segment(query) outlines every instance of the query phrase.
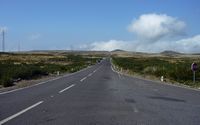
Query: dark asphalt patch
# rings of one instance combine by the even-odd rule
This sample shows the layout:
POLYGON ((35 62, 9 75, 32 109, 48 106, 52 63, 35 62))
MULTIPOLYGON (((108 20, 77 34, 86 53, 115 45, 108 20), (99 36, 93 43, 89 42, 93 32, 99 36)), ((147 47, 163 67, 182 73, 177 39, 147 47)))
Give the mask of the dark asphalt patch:
POLYGON ((169 97, 155 96, 151 96, 147 98, 162 100, 167 101, 180 102, 187 102, 185 100, 174 98, 169 97))
POLYGON ((126 98, 125 101, 128 103, 136 103, 136 101, 135 100, 130 98, 126 98))
POLYGON ((111 78, 107 76, 103 77, 104 80, 110 80, 111 78))

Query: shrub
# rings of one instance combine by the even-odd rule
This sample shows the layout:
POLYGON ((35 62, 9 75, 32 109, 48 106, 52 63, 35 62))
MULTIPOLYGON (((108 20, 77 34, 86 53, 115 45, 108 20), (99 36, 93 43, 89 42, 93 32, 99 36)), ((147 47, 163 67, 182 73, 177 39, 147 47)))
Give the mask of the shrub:
MULTIPOLYGON (((184 58, 180 59, 172 58, 157 58, 153 57, 145 58, 124 57, 113 57, 113 63, 119 67, 122 67, 123 69, 127 69, 140 74, 153 75, 157 77, 164 76, 174 81, 180 82, 186 84, 188 84, 192 82, 192 79, 193 75, 191 70, 190 67, 193 61, 190 59, 184 58), (173 62, 170 62, 170 60, 173 60, 173 62)), ((196 72, 196 77, 199 78, 200 76, 200 71, 196 72)))
POLYGON ((13 85, 12 80, 9 75, 3 75, 1 79, 1 83, 4 87, 8 87, 13 85))
MULTIPOLYGON (((74 72, 86 67, 87 66, 96 63, 97 58, 84 57, 79 55, 72 55, 72 54, 61 58, 51 56, 53 57, 49 59, 46 62, 42 60, 39 63, 37 62, 32 61, 24 62, 20 60, 18 60, 18 62, 15 60, 8 59, 0 62, 0 84, 6 87, 13 85, 13 81, 17 79, 22 79, 26 80, 36 78, 41 76, 55 73, 56 71, 60 71, 61 73, 68 72, 74 72), (59 63, 55 63, 55 62, 64 62, 64 64, 66 60, 67 64, 69 62, 71 63, 67 65, 64 65, 59 63), (53 61, 54 63, 51 63, 53 61)), ((28 55, 24 54, 23 56, 30 56, 32 55, 28 55)), ((14 56, 20 56, 18 55, 11 55, 14 56)))

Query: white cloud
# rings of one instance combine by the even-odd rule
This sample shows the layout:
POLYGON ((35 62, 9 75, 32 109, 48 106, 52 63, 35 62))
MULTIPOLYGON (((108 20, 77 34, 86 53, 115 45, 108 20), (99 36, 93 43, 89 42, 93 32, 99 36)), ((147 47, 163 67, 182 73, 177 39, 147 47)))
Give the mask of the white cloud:
POLYGON ((190 38, 179 40, 175 42, 176 44, 175 43, 177 51, 189 53, 190 52, 195 52, 193 53, 200 52, 200 35, 196 35, 196 36, 190 38))
POLYGON ((118 49, 130 51, 134 51, 136 48, 135 44, 133 44, 135 43, 130 41, 114 40, 110 40, 108 41, 104 41, 94 42, 89 44, 85 44, 80 46, 79 49, 87 50, 102 51, 110 51, 118 49))
POLYGON ((87 45, 83 45, 79 48, 84 49, 91 50, 106 51, 111 51, 116 49, 131 50, 132 50, 132 49, 131 45, 132 46, 130 42, 117 40, 108 40, 110 41, 105 41, 95 42, 87 45))
POLYGON ((176 41, 159 41, 151 43, 147 43, 139 41, 123 41, 113 40, 96 42, 89 44, 84 45, 80 47, 81 49, 94 50, 107 51, 111 51, 116 49, 120 49, 129 51, 148 52, 161 52, 167 50, 171 50, 179 52, 190 53, 196 53, 200 52, 200 35, 198 35, 190 38, 178 40, 176 41))
POLYGON ((185 34, 185 29, 186 25, 184 22, 177 19, 173 17, 163 14, 157 14, 153 13, 155 14, 146 14, 142 15, 137 19, 134 20, 128 27, 129 31, 134 33, 140 40, 145 41, 155 42, 163 38, 168 38, 185 34))
POLYGON ((200 35, 198 35, 188 38, 182 39, 179 37, 186 34, 185 28, 186 30, 186 23, 173 17, 169 16, 165 14, 144 14, 130 24, 128 28, 130 32, 132 32, 137 36, 135 40, 131 41, 115 40, 104 41, 94 42, 90 44, 82 46, 82 49, 95 50, 104 50, 111 51, 117 49, 127 50, 129 51, 150 52, 161 52, 167 50, 171 50, 180 52, 191 53, 195 53, 200 52, 200 35), (174 39, 179 39, 178 38, 181 40, 176 40, 174 39))

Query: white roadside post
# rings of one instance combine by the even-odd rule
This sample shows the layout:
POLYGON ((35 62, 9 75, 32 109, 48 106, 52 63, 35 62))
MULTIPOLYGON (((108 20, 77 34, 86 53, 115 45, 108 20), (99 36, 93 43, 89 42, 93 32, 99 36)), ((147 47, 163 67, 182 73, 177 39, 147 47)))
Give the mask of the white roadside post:
POLYGON ((60 75, 60 73, 61 72, 57 71, 57 75, 60 75))
POLYGON ((164 80, 164 76, 161 76, 161 80, 163 83, 164 80))
POLYGON ((193 71, 193 83, 195 83, 195 78, 196 80, 195 75, 195 71, 193 71))
POLYGON ((195 72, 197 71, 198 67, 196 63, 192 63, 191 68, 191 69, 193 72, 193 82, 194 84, 196 79, 195 76, 195 72))

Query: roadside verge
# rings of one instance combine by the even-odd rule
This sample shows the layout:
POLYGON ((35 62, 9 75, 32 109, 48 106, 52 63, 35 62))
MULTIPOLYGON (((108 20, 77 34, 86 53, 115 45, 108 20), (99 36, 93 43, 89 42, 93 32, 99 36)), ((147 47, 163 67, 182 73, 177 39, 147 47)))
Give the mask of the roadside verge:
POLYGON ((25 84, 21 85, 17 85, 9 87, 3 88, 0 89, 0 95, 1 95, 17 91, 22 90, 28 88, 29 88, 43 84, 56 80, 60 79, 61 78, 67 77, 78 73, 86 70, 93 67, 94 66, 95 66, 94 64, 93 66, 89 66, 86 68, 84 68, 76 72, 72 73, 65 73, 58 75, 51 76, 40 79, 35 80, 23 81, 25 84))
POLYGON ((185 85, 178 83, 163 82, 162 82, 158 80, 157 80, 153 79, 155 80, 145 78, 141 76, 136 76, 132 74, 128 73, 130 72, 126 70, 125 72, 122 68, 116 66, 116 65, 113 64, 112 59, 111 57, 110 59, 111 67, 112 71, 123 76, 123 75, 125 76, 134 78, 143 80, 153 82, 159 84, 171 86, 182 88, 193 90, 198 91, 200 91, 200 88, 194 88, 190 86, 185 85))

